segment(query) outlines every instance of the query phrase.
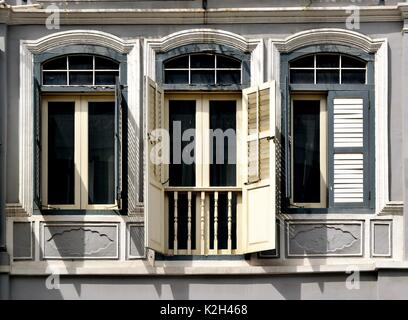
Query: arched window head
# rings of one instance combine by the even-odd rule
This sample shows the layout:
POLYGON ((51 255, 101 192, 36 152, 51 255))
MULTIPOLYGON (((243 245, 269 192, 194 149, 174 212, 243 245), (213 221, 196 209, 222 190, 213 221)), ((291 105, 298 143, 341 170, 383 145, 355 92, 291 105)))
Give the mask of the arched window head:
POLYGON ((296 59, 290 62, 290 83, 295 84, 366 84, 367 63, 360 59, 343 54, 327 53, 321 53, 304 56, 296 59))
POLYGON ((169 59, 164 62, 164 84, 178 84, 201 85, 223 85, 242 84, 242 63, 240 60, 223 55, 215 54, 208 54, 197 53, 193 54, 184 55, 169 59))
POLYGON ((42 84, 48 86, 98 86, 115 85, 115 78, 119 76, 119 63, 111 59, 100 56, 92 55, 70 55, 66 56, 58 57, 47 61, 42 64, 42 84))

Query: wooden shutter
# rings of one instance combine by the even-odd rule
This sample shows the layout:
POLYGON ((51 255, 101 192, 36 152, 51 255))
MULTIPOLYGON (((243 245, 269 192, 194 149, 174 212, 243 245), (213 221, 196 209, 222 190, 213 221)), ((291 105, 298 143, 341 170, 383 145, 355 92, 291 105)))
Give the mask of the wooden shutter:
POLYGON ((275 249, 275 237, 276 185, 276 161, 275 138, 274 140, 276 126, 275 121, 275 82, 266 83, 258 87, 250 88, 243 91, 244 118, 244 131, 247 137, 246 146, 246 173, 247 181, 243 188, 243 201, 244 219, 243 224, 245 228, 245 253, 275 249))
POLYGON ((34 104, 34 208, 42 210, 41 181, 41 87, 37 79, 34 79, 34 100, 33 98, 34 104))
POLYGON ((328 97, 329 113, 329 170, 330 182, 329 195, 330 207, 368 207, 370 186, 370 176, 368 152, 369 148, 369 105, 368 92, 364 91, 330 91, 328 97))
POLYGON ((154 134, 154 130, 164 128, 163 123, 163 117, 164 97, 163 90, 153 81, 146 76, 145 104, 146 126, 146 144, 145 153, 146 165, 146 191, 145 200, 147 219, 147 246, 152 249, 163 253, 165 248, 164 227, 164 190, 162 182, 162 165, 157 163, 155 156, 151 157, 152 150, 161 140, 154 134))
POLYGON ((123 208, 122 207, 122 121, 123 111, 122 113, 123 104, 122 97, 123 99, 122 88, 118 77, 116 78, 115 95, 115 179, 116 201, 119 209, 123 208))

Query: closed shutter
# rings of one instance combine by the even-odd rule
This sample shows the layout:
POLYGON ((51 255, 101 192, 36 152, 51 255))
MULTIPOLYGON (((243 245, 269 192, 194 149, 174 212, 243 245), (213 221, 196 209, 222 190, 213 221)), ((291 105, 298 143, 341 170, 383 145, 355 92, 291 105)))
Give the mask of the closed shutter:
POLYGON ((146 150, 146 173, 147 177, 146 182, 146 191, 145 200, 147 219, 147 246, 152 249, 163 253, 165 248, 164 227, 164 190, 162 182, 162 166, 158 160, 159 155, 154 151, 161 140, 155 131, 163 128, 163 115, 164 97, 163 90, 153 81, 146 76, 145 96, 146 134, 145 140, 146 150))
POLYGON ((119 209, 123 208, 122 207, 122 132, 123 102, 122 100, 123 96, 122 91, 122 87, 120 83, 118 76, 116 79, 115 94, 115 179, 116 201, 119 209))
POLYGON ((369 158, 368 154, 369 148, 369 100, 368 92, 364 91, 330 91, 328 96, 329 116, 329 163, 330 185, 329 195, 330 207, 367 207, 369 204, 370 188, 370 181, 369 158))
POLYGON ((34 79, 34 86, 33 91, 34 97, 33 102, 34 100, 34 209, 42 209, 41 183, 41 87, 37 79, 34 79))
POLYGON ((245 235, 245 253, 275 249, 275 222, 276 200, 276 156, 275 143, 274 139, 276 126, 275 121, 275 82, 270 82, 257 87, 247 89, 243 91, 244 111, 244 128, 247 137, 246 146, 246 173, 247 181, 243 188, 243 199, 245 235))

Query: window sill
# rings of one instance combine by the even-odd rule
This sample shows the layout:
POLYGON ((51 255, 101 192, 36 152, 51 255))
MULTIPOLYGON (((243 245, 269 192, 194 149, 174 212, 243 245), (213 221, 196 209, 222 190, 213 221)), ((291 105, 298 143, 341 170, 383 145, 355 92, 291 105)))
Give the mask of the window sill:
POLYGON ((374 209, 358 207, 349 207, 347 208, 284 208, 282 209, 282 213, 289 214, 374 214, 375 210, 374 209))
POLYGON ((33 211, 33 215, 51 216, 56 215, 56 216, 63 215, 77 215, 81 216, 90 215, 126 215, 126 211, 120 210, 103 210, 97 209, 93 210, 87 209, 89 210, 75 209, 56 209, 38 210, 38 209, 33 211))

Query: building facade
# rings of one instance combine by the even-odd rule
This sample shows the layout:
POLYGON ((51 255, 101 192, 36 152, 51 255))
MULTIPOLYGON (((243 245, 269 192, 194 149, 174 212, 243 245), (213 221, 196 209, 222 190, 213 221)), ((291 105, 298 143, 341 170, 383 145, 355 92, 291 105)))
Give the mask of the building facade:
POLYGON ((223 299, 407 298, 408 278, 408 218, 403 206, 406 197, 408 154, 404 134, 408 128, 407 95, 408 72, 403 68, 408 60, 408 3, 389 0, 333 1, 235 1, 190 0, 176 1, 9 1, 0 2, 0 173, 0 264, 1 296, 7 299, 34 298, 223 299))

